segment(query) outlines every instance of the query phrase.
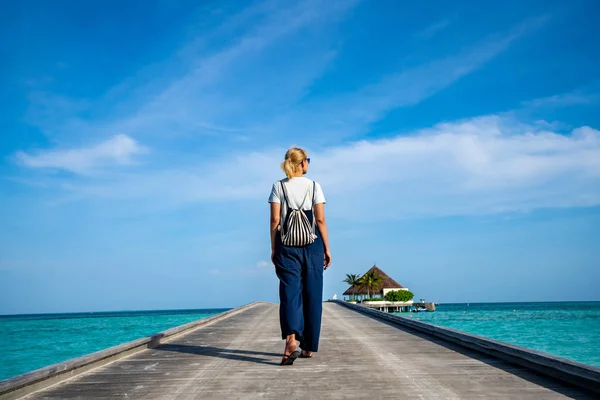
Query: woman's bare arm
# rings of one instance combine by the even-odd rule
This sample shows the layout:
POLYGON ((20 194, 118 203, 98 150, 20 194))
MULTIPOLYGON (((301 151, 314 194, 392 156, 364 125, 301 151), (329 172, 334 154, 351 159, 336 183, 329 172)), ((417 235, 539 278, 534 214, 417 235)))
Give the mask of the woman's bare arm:
POLYGON ((281 205, 273 201, 270 205, 270 227, 271 249, 272 253, 271 256, 271 260, 273 260, 277 230, 280 223, 281 216, 280 215, 281 205))
POLYGON ((323 241, 324 249, 324 268, 326 269, 330 266, 331 262, 331 257, 328 238, 328 233, 326 220, 325 215, 324 207, 324 203, 320 203, 315 205, 314 206, 314 217, 320 234, 323 241))

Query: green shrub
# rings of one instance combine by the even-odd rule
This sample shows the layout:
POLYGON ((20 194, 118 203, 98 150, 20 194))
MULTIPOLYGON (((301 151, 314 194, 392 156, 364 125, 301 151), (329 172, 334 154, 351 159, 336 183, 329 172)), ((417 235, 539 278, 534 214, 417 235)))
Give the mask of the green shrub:
POLYGON ((407 290, 394 290, 396 291, 391 291, 385 294, 385 300, 392 302, 405 302, 409 301, 413 299, 414 295, 413 293, 407 290))

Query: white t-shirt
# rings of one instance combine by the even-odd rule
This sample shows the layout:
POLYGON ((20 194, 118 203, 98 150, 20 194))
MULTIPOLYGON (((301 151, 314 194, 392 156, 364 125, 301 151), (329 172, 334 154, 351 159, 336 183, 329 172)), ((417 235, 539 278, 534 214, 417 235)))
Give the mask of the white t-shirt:
POLYGON ((322 189, 319 183, 315 182, 314 204, 312 201, 313 197, 313 181, 305 177, 297 177, 292 179, 286 178, 281 181, 274 182, 268 202, 271 203, 280 203, 282 208, 282 217, 281 221, 284 222, 287 214, 287 208, 282 190, 281 182, 285 185, 285 191, 289 205, 294 209, 299 209, 302 204, 302 210, 311 210, 313 205, 326 202, 322 189), (302 203, 306 195, 306 202, 302 203))

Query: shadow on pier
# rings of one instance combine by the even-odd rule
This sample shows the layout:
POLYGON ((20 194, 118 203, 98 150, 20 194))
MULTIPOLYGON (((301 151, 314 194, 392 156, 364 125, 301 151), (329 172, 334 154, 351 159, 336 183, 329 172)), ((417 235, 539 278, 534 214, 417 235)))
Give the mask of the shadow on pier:
POLYGON ((249 350, 241 350, 221 348, 210 346, 194 346, 179 344, 162 344, 153 348, 153 350, 157 350, 184 353, 239 361, 243 361, 252 363, 272 365, 279 365, 279 362, 271 361, 274 357, 276 360, 282 356, 282 354, 249 350), (257 356, 269 357, 267 358, 262 358, 257 356))

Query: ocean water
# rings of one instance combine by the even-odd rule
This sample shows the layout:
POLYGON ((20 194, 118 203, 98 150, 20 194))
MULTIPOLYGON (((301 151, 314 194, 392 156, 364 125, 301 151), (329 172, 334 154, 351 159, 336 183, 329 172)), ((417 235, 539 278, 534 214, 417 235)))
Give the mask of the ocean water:
POLYGON ((545 302, 543 303, 490 303, 440 304, 435 312, 402 313, 403 316, 485 337, 539 351, 597 367, 600 367, 600 302, 545 302))
POLYGON ((138 311, 86 313, 51 314, 4 316, 0 316, 0 380, 5 379, 40 368, 154 334, 173 327, 221 313, 229 309, 200 309, 196 310, 138 311))

